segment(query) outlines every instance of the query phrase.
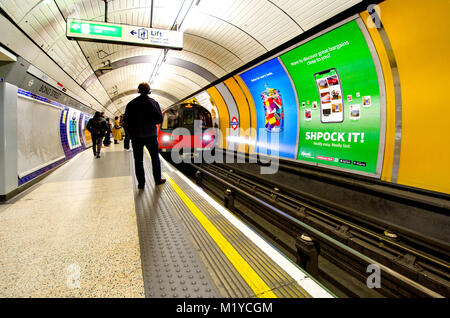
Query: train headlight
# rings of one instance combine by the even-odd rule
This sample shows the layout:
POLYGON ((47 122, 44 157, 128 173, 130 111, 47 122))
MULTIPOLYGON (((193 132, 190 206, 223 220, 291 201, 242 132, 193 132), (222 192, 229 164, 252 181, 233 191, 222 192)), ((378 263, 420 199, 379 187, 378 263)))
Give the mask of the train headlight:
POLYGON ((169 135, 166 135, 162 136, 162 141, 165 142, 169 142, 171 140, 171 136, 169 135))
POLYGON ((210 135, 203 135, 203 141, 211 141, 212 140, 212 136, 210 135))

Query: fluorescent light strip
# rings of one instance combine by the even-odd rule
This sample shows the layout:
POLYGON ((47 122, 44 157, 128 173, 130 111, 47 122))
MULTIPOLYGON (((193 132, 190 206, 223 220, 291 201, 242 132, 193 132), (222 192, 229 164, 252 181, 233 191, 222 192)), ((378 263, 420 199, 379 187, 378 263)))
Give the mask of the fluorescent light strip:
POLYGON ((287 273, 304 289, 314 298, 333 298, 333 295, 328 292, 325 288, 320 285, 305 272, 263 239, 263 238, 238 219, 195 184, 180 172, 172 168, 170 164, 161 157, 161 159, 169 169, 171 172, 175 172, 177 174, 190 186, 219 212, 232 224, 254 243, 277 264, 287 273))

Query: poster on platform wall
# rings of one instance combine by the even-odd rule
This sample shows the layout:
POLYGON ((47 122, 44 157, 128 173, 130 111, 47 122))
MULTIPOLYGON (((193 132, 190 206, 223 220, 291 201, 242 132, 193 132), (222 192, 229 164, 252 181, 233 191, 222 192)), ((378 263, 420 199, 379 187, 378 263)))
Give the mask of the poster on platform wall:
POLYGON ((279 144, 277 153, 280 157, 291 158, 295 158, 297 154, 297 135, 298 129, 297 102, 294 88, 292 82, 283 66, 277 57, 264 63, 240 75, 250 92, 255 104, 257 120, 257 134, 255 151, 259 153, 268 154, 274 154, 272 149, 275 144, 279 144))
POLYGON ((300 46, 280 56, 283 63, 290 74, 294 83, 298 98, 300 122, 299 139, 299 148, 296 156, 298 160, 357 171, 369 174, 376 174, 380 139, 380 89, 375 65, 371 53, 364 37, 356 21, 351 21, 300 46))
POLYGON ((68 143, 71 150, 77 148, 81 146, 81 143, 79 135, 79 124, 80 120, 81 112, 72 108, 68 108, 68 110, 66 122, 68 143))
POLYGON ((40 170, 65 158, 63 149, 61 145, 59 121, 61 117, 61 109, 50 104, 30 97, 23 90, 19 90, 17 102, 17 125, 17 164, 19 178, 23 178, 40 170))
POLYGON ((82 140, 83 146, 88 147, 92 145, 92 138, 90 133, 86 128, 88 122, 92 117, 82 112, 80 121, 81 125, 80 129, 80 133, 82 140))

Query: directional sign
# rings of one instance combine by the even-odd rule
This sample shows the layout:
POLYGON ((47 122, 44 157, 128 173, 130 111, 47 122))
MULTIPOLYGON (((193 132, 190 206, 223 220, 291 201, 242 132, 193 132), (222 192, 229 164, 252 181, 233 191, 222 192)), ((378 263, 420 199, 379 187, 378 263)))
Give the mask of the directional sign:
POLYGON ((118 26, 109 25, 98 23, 91 23, 75 22, 70 23, 70 31, 71 33, 87 35, 94 35, 107 37, 122 38, 122 27, 118 26))
POLYGON ((115 24, 96 21, 92 21, 68 19, 66 33, 67 38, 71 40, 101 42, 151 47, 159 47, 176 49, 181 50, 183 47, 183 32, 177 31, 149 28, 135 26, 115 24))

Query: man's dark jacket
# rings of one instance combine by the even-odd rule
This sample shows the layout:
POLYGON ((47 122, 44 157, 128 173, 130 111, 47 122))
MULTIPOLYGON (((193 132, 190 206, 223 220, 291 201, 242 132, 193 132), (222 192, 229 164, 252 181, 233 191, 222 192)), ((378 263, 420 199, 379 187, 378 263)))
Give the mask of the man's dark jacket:
POLYGON ((131 138, 140 138, 153 137, 157 136, 157 130, 156 125, 162 123, 163 118, 159 103, 147 95, 140 95, 128 103, 124 115, 124 124, 131 138))
POLYGON ((94 117, 89 120, 86 127, 88 131, 92 134, 103 136, 105 135, 108 129, 106 120, 104 118, 100 117, 94 117))

